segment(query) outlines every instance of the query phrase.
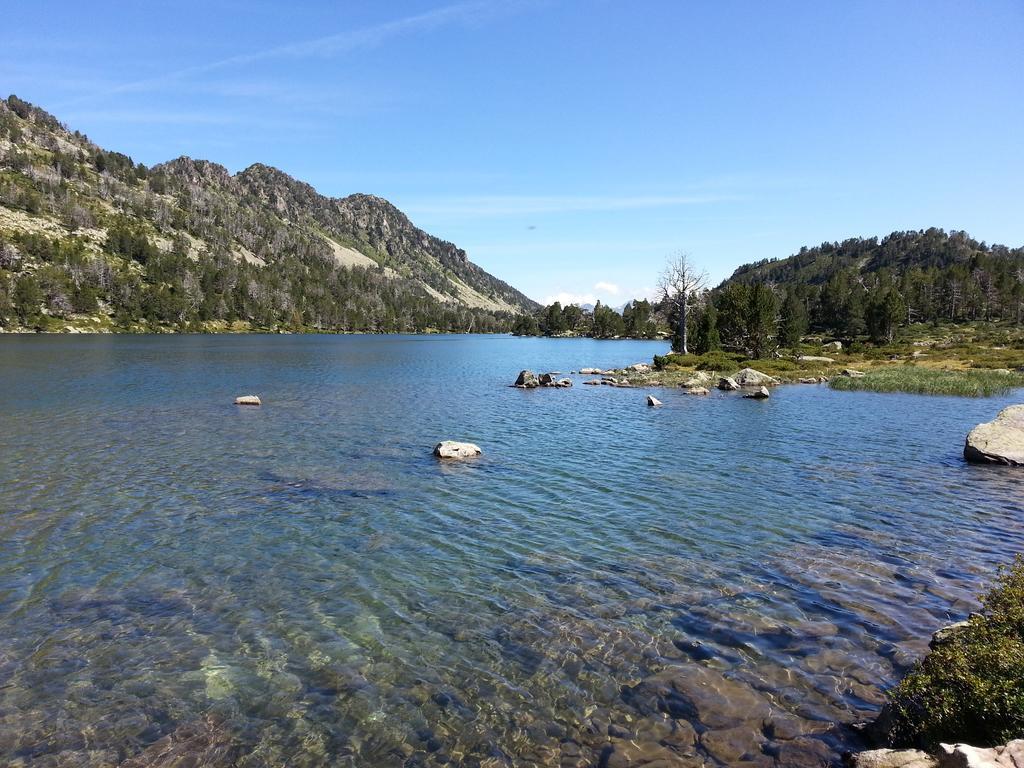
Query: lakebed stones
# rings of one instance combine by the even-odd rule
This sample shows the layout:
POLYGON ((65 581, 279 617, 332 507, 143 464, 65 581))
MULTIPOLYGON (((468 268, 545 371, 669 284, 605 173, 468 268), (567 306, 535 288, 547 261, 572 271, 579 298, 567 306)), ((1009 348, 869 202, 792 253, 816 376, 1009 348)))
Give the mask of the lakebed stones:
POLYGON ((646 402, 649 407, 654 407, 661 406, 663 403, 652 395, 647 395, 646 402))
POLYGON ((436 445, 433 452, 434 456, 443 459, 461 459, 472 458, 481 455, 482 452, 479 446, 471 443, 454 441, 442 441, 436 445))
POLYGON ((770 397, 770 393, 766 386, 761 386, 752 392, 744 395, 744 398, 751 399, 766 399, 770 397))
POLYGON ((965 440, 964 457, 967 461, 975 463, 991 463, 1012 466, 1024 466, 1024 404, 1010 406, 1002 410, 993 421, 980 424, 972 429, 965 440))
POLYGON ((261 399, 256 395, 243 395, 235 398, 234 402, 236 405, 255 406, 261 406, 261 399))

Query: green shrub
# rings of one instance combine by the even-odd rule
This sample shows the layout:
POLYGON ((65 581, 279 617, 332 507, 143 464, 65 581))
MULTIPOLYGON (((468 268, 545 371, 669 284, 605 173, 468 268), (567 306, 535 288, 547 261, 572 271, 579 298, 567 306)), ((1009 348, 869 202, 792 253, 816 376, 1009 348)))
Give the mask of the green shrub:
POLYGON ((893 745, 933 749, 940 742, 964 742, 976 746, 996 746, 1024 736, 1024 558, 1019 554, 1011 568, 1001 570, 996 586, 982 599, 983 611, 970 619, 968 625, 954 632, 925 657, 890 694, 892 721, 889 739, 893 745))
POLYGON ((720 371, 735 370, 745 359, 745 355, 738 353, 730 353, 717 351, 708 353, 699 357, 695 367, 699 370, 710 371, 720 371))

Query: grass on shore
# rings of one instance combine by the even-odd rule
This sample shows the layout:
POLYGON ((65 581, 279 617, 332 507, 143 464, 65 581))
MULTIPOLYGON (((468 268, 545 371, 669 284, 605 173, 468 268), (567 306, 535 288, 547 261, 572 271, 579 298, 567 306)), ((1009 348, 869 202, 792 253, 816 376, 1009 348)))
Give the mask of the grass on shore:
POLYGON ((1018 387, 1024 387, 1024 374, 1006 371, 981 369, 949 370, 919 367, 915 365, 901 365, 877 368, 867 371, 863 377, 835 377, 830 380, 830 386, 834 389, 846 391, 899 392, 915 394, 980 397, 986 397, 1007 392, 1018 387))

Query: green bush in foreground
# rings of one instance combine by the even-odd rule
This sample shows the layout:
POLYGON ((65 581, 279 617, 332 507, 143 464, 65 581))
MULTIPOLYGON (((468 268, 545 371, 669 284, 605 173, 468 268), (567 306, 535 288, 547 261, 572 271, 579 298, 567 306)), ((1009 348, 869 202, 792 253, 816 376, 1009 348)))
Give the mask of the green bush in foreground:
POLYGON ((834 389, 850 391, 857 390, 880 392, 900 392, 916 394, 965 396, 988 396, 1004 393, 1018 387, 1024 387, 1024 375, 1014 372, 1009 373, 992 370, 973 369, 969 370, 937 370, 906 365, 880 368, 866 372, 865 376, 856 378, 834 377, 830 383, 834 389))
POLYGON ((1018 555, 1012 567, 1001 571, 996 585, 988 595, 982 598, 983 612, 972 617, 967 626, 954 632, 934 649, 890 694, 893 719, 889 739, 896 746, 917 746, 932 750, 939 743, 965 742, 975 746, 996 746, 1024 736, 1024 556, 1018 555))

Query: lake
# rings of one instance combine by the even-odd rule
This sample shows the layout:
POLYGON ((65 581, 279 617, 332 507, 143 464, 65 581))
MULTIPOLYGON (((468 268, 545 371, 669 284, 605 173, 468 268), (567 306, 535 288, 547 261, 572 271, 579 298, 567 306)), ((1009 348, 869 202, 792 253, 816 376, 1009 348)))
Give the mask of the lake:
POLYGON ((430 766, 817 765, 858 744, 848 724, 871 717, 937 628, 967 615, 999 566, 1024 548, 1021 474, 965 464, 960 456, 966 432, 1023 394, 980 400, 834 392, 823 386, 787 386, 760 402, 716 392, 706 398, 658 390, 663 408, 645 407, 647 390, 581 386, 525 391, 508 387, 522 367, 538 371, 621 366, 667 351, 662 342, 525 339, 476 336, 5 336, 0 348, 0 764, 15 766, 430 766), (442 439, 472 440, 485 452, 476 460, 442 464, 430 451, 442 439), (260 408, 235 407, 233 397, 254 392, 264 399, 260 408))

